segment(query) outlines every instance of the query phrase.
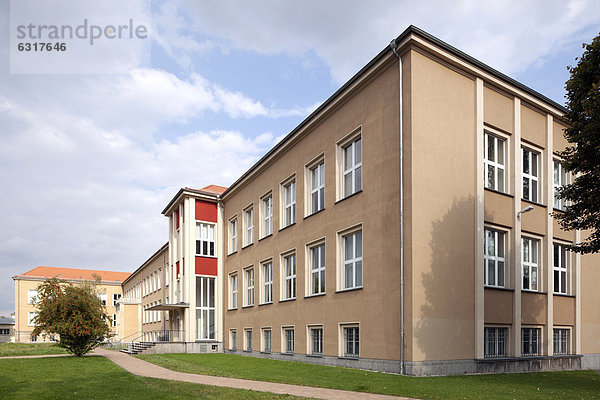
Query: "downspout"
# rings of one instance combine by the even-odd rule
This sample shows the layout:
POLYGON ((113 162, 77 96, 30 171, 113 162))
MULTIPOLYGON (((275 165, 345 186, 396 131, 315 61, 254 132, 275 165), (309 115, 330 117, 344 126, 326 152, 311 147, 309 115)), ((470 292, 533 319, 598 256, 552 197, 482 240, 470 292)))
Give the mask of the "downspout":
POLYGON ((403 183, 403 125, 402 121, 403 113, 402 103, 403 99, 402 80, 402 61, 401 57, 397 52, 397 44, 395 39, 390 42, 390 47, 394 55, 398 58, 399 72, 399 155, 400 161, 399 159, 400 178, 399 182, 400 188, 399 200, 400 206, 400 321, 401 342, 400 353, 400 374, 404 375, 404 351, 405 339, 404 316, 404 217, 403 194, 404 190, 403 183))

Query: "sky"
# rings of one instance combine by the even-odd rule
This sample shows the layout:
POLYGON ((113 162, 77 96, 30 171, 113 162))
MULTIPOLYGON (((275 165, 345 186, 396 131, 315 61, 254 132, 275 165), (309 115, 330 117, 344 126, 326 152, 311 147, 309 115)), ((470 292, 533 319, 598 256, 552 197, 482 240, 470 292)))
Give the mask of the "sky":
MULTIPOLYGON (((556 101, 564 105, 564 83, 568 78, 567 65, 575 65, 583 42, 588 42, 600 32, 600 2, 594 0, 503 1, 485 2, 477 0, 436 1, 372 0, 291 1, 269 0, 237 1, 151 0, 150 54, 130 53, 146 59, 119 73, 90 74, 84 73, 21 74, 10 72, 10 1, 0 0, 0 205, 0 316, 14 312, 14 276, 41 265, 124 271, 133 271, 167 241, 167 219, 160 212, 182 186, 198 188, 211 184, 229 185, 412 23, 418 27, 556 101)), ((54 2, 36 1, 36 11, 47 14, 58 11, 54 2)), ((92 18, 103 11, 87 8, 85 17, 92 18)), ((129 11, 144 1, 128 0, 129 11)))

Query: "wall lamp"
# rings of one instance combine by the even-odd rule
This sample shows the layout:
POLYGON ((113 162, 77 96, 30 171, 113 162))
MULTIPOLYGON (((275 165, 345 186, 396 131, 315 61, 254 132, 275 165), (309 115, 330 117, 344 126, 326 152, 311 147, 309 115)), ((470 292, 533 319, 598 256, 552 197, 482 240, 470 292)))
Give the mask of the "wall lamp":
POLYGON ((521 214, 529 212, 533 210, 535 208, 532 206, 528 206, 524 208, 517 213, 517 218, 520 218, 521 214))

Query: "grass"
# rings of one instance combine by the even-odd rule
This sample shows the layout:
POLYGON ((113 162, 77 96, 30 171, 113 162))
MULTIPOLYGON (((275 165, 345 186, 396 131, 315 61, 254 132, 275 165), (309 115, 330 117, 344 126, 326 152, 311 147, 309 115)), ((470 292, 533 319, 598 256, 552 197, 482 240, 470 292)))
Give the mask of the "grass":
POLYGON ((533 399, 600 399, 600 375, 592 371, 577 371, 507 374, 459 376, 419 378, 294 362, 273 360, 227 354, 163 354, 159 355, 143 355, 138 357, 161 366, 174 370, 183 372, 294 384, 411 397, 422 399, 533 399))
POLYGON ((25 359, 10 359, 0 360, 0 399, 7 395, 13 400, 44 399, 105 399, 109 398, 128 399, 205 399, 291 399, 295 397, 274 394, 172 381, 141 377, 130 374, 103 357, 91 356, 82 358, 70 357, 25 359))
POLYGON ((0 357, 14 356, 37 355, 62 354, 66 354, 67 352, 56 344, 50 343, 38 343, 40 344, 32 343, 0 343, 0 357))

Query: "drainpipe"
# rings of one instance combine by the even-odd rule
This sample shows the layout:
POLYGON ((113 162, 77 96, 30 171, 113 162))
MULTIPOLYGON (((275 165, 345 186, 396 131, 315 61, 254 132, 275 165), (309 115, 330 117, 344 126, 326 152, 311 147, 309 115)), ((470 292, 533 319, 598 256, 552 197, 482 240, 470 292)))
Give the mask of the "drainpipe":
POLYGON ((400 178, 399 184, 400 188, 399 200, 400 206, 400 310, 401 328, 400 369, 400 374, 404 375, 404 351, 405 339, 404 316, 404 218, 403 195, 404 190, 403 183, 403 131, 402 118, 403 114, 402 103, 403 99, 402 80, 402 61, 401 57, 397 52, 397 44, 395 39, 390 42, 390 47, 394 55, 398 58, 399 72, 399 138, 400 178))

